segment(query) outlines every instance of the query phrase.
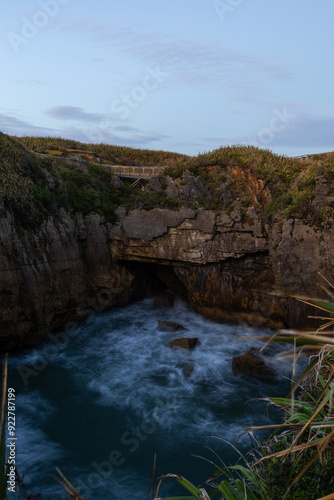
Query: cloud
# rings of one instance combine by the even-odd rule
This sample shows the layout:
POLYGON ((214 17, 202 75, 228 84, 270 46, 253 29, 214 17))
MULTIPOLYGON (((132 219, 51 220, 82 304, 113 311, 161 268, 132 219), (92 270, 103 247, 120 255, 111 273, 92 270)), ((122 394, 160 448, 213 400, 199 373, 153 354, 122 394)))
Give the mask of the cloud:
POLYGON ((105 119, 104 115, 96 113, 88 113, 81 108, 72 106, 57 106, 48 109, 45 113, 51 117, 60 120, 80 121, 87 122, 96 122, 105 119))
MULTIPOLYGON (((285 115, 290 117, 284 122, 274 121, 274 128, 270 128, 270 122, 262 128, 255 134, 253 133, 247 136, 221 137, 207 137, 200 139, 205 143, 209 144, 213 147, 217 147, 228 144, 249 144, 261 147, 276 148, 300 148, 305 149, 309 148, 320 149, 327 148, 329 152, 334 150, 334 117, 326 116, 313 116, 300 113, 293 115, 285 115)), ((281 114, 284 117, 283 111, 281 114)))
POLYGON ((256 135, 253 134, 247 137, 241 137, 237 138, 236 142, 243 143, 250 143, 256 145, 269 147, 304 148, 328 148, 328 150, 334 150, 334 117, 324 116, 315 116, 303 114, 291 115, 290 119, 285 122, 277 123, 277 129, 267 126, 258 131, 256 135))
POLYGON ((143 131, 137 128, 122 125, 118 126, 110 126, 102 129, 98 127, 89 128, 89 123, 86 127, 82 126, 78 127, 65 125, 57 129, 36 126, 13 115, 13 113, 4 112, 0 110, 0 131, 12 135, 21 136, 25 135, 30 136, 44 136, 59 137, 76 140, 87 143, 103 143, 133 147, 150 147, 150 144, 157 143, 167 138, 167 136, 158 132, 150 131, 143 131))
POLYGON ((136 62, 140 61, 147 65, 160 65, 161 70, 169 73, 168 84, 172 83, 195 87, 199 87, 205 84, 215 85, 223 90, 227 88, 234 96, 245 95, 263 95, 263 89, 268 82, 291 79, 293 72, 293 68, 279 61, 273 61, 265 57, 260 57, 239 51, 234 51, 211 39, 205 38, 195 41, 187 39, 181 35, 156 31, 139 24, 96 24, 94 19, 84 18, 69 22, 63 26, 62 30, 80 33, 84 33, 98 48, 101 53, 108 52, 110 57, 116 54, 129 64, 132 60, 136 62))
POLYGON ((70 133, 74 137, 85 142, 114 144, 115 145, 121 145, 138 148, 145 146, 148 146, 152 143, 156 143, 168 138, 168 136, 158 132, 152 131, 143 131, 135 128, 127 127, 118 127, 114 127, 99 129, 101 128, 94 128, 90 130, 83 131, 78 129, 71 129, 70 133))
POLYGON ((133 127, 125 126, 116 126, 112 128, 114 129, 113 130, 121 132, 133 132, 138 131, 138 129, 133 127))
POLYGON ((292 147, 297 146, 321 148, 327 146, 330 150, 334 150, 334 117, 319 117, 304 115, 299 115, 289 123, 281 132, 274 136, 272 144, 276 146, 285 146, 292 147))
POLYGON ((5 133, 13 135, 39 135, 41 136, 56 135, 54 130, 49 128, 42 127, 36 126, 12 115, 7 113, 0 112, 0 130, 5 133))

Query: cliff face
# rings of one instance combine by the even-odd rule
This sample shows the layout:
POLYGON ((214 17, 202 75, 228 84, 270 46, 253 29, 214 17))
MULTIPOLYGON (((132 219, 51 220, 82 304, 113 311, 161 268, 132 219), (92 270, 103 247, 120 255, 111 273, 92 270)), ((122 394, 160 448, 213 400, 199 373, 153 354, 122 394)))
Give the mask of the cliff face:
POLYGON ((0 316, 1 345, 9 349, 30 344, 40 339, 48 333, 50 329, 64 326, 68 321, 82 319, 93 311, 100 311, 110 306, 128 303, 134 291, 134 276, 125 269, 111 260, 108 245, 108 227, 98 215, 92 215, 84 218, 77 216, 72 219, 63 212, 61 220, 50 219, 43 223, 39 231, 33 233, 25 231, 16 232, 11 214, 1 220, 0 227, 0 316))
POLYGON ((53 329, 73 326, 68 322, 81 320, 107 308, 124 304, 166 287, 187 298, 197 311, 217 320, 247 321, 254 325, 305 327, 309 321, 306 307, 294 299, 285 298, 289 294, 324 297, 325 293, 321 287, 325 283, 319 272, 329 280, 334 281, 333 221, 334 217, 334 153, 303 160, 277 156, 265 150, 241 146, 222 148, 195 158, 169 153, 134 150, 97 145, 92 153, 113 163, 123 154, 122 164, 162 165, 165 160, 170 167, 149 182, 134 186, 131 182, 122 182, 105 168, 72 157, 79 146, 63 140, 27 138, 22 140, 29 149, 52 151, 72 156, 61 159, 33 154, 12 138, 0 133, 0 345, 3 350, 35 343, 53 329))
POLYGON ((283 326, 305 326, 307 322, 305 306, 295 300, 277 296, 273 292, 284 295, 291 293, 324 296, 319 271, 328 279, 333 281, 334 248, 331 228, 317 230, 298 220, 292 220, 270 226, 263 224, 253 208, 249 209, 246 217, 237 209, 229 213, 183 208, 177 211, 157 208, 149 211, 133 210, 127 216, 124 208, 117 209, 117 223, 106 223, 100 215, 70 216, 61 210, 57 218, 51 216, 34 232, 15 229, 13 218, 9 213, 0 220, 0 308, 1 347, 5 349, 29 345, 43 337, 52 329, 64 326, 68 321, 82 319, 94 311, 101 311, 113 306, 126 304, 133 299, 141 297, 158 281, 177 290, 186 290, 187 297, 196 310, 214 319, 221 320, 247 321, 254 325, 283 326))
POLYGON ((196 214, 193 210, 183 209, 178 212, 156 209, 151 211, 135 210, 127 216, 120 209, 118 224, 111 229, 110 251, 113 259, 162 263, 170 266, 187 289, 188 299, 197 311, 217 320, 245 320, 255 325, 263 324, 275 328, 285 326, 305 327, 310 324, 305 306, 293 299, 288 299, 285 295, 294 294, 323 297, 321 272, 326 278, 333 281, 334 250, 332 229, 315 229, 298 220, 291 220, 269 226, 262 224, 254 209, 250 208, 243 221, 241 211, 236 209, 229 214, 203 210, 196 214))

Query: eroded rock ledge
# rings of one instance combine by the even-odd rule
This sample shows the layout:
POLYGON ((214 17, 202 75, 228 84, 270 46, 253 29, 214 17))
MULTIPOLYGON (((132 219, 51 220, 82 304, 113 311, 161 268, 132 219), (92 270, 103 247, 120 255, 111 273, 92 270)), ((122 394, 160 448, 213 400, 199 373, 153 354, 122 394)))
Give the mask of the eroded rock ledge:
POLYGON ((285 298, 286 294, 295 293, 313 296, 325 296, 321 286, 323 282, 318 272, 333 281, 334 248, 332 228, 319 230, 298 220, 286 220, 269 226, 263 223, 253 207, 249 209, 246 217, 237 209, 229 213, 185 208, 174 210, 156 208, 150 211, 135 210, 126 215, 125 209, 121 208, 116 211, 118 219, 116 224, 105 223, 103 217, 95 214, 85 217, 79 215, 71 216, 62 210, 57 218, 50 218, 34 233, 16 230, 12 216, 8 213, 0 222, 0 321, 2 350, 31 344, 46 335, 51 329, 62 327, 68 321, 85 317, 91 309, 101 310, 118 305, 123 305, 146 294, 155 280, 178 290, 182 289, 196 310, 215 320, 247 321, 255 325, 267 325, 271 327, 292 326, 304 327, 309 323, 305 306, 295 300, 285 298))

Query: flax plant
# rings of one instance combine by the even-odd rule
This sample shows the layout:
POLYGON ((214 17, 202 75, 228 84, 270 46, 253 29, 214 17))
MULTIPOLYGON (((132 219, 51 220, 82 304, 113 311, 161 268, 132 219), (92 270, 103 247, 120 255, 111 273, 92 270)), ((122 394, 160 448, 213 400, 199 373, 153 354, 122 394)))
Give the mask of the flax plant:
POLYGON ((56 470, 60 477, 61 478, 55 477, 56 481, 62 486, 69 496, 70 500, 84 500, 84 498, 81 494, 81 493, 77 491, 64 475, 61 470, 57 467, 56 466, 56 470))

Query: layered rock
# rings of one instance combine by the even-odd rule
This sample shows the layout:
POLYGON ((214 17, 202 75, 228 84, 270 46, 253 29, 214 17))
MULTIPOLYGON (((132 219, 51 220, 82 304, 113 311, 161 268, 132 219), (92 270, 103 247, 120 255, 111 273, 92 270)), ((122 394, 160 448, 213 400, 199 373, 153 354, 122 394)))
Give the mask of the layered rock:
POLYGON ((254 325, 265 325, 275 328, 286 326, 306 327, 311 324, 306 314, 314 312, 294 299, 286 298, 290 294, 301 294, 324 297, 323 282, 319 272, 333 282, 334 257, 333 228, 317 229, 299 220, 287 220, 270 226, 263 223, 252 207, 245 216, 237 209, 230 213, 201 210, 182 209, 176 212, 157 208, 150 211, 134 210, 111 229, 110 251, 114 259, 156 263, 171 267, 186 289, 188 299, 197 311, 217 320, 247 321, 254 325))
POLYGON ((324 297, 323 281, 318 272, 333 282, 334 249, 332 228, 316 229, 299 220, 287 220, 267 226, 252 207, 246 214, 236 209, 230 213, 184 208, 173 210, 156 208, 150 211, 134 210, 128 214, 122 209, 117 210, 118 220, 115 224, 105 223, 103 217, 95 214, 84 217, 60 212, 57 218, 51 217, 44 222, 38 231, 32 232, 17 229, 10 213, 0 220, 0 278, 1 342, 4 348, 28 345, 74 318, 82 318, 89 313, 89 309, 101 310, 142 297, 152 277, 176 292, 185 295, 196 310, 215 320, 247 321, 254 325, 283 326, 307 326, 307 306, 285 296, 294 293, 324 297), (143 265, 151 266, 143 271, 143 265))
POLYGON ((0 316, 1 345, 9 349, 31 344, 46 335, 50 329, 64 326, 69 320, 85 318, 88 314, 116 305, 128 304, 135 290, 135 276, 124 267, 111 259, 108 244, 108 227, 99 215, 92 215, 84 219, 80 216, 70 217, 63 212, 60 220, 48 219, 36 233, 24 231, 17 232, 10 214, 0 220, 0 316))

